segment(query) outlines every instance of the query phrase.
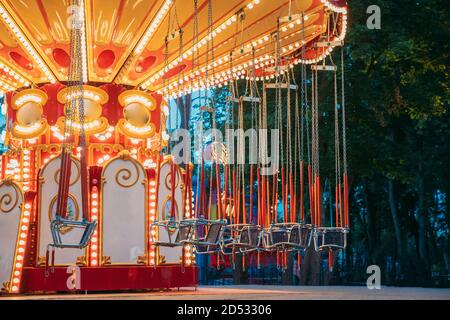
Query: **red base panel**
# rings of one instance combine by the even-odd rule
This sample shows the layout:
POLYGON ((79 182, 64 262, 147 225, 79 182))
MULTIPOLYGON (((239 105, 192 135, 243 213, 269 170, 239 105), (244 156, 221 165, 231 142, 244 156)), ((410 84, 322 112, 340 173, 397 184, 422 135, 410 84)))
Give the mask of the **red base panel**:
MULTIPOLYGON (((80 267, 79 276, 78 287, 74 290, 87 291, 118 291, 145 290, 165 288, 194 287, 198 286, 198 272, 195 266, 182 269, 179 265, 168 265, 155 268, 151 266, 117 266, 95 267, 80 267)), ((54 273, 50 273, 48 277, 45 276, 45 268, 24 268, 21 286, 21 293, 44 292, 69 292, 67 284, 68 280, 71 275, 68 271, 67 267, 55 267, 54 273)))

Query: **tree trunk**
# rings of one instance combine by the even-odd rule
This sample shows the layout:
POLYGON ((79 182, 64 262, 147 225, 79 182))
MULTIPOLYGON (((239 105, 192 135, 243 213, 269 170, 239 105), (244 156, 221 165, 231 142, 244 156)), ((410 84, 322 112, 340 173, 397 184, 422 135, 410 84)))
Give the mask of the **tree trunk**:
POLYGON ((321 254, 320 252, 316 252, 313 245, 310 245, 306 250, 305 258, 301 268, 300 277, 300 281, 301 285, 319 285, 320 282, 321 254))
POLYGON ((288 252, 287 255, 287 269, 283 271, 282 276, 282 285, 293 285, 293 276, 294 258, 293 254, 288 252))
POLYGON ((425 203, 424 184, 423 178, 420 174, 418 181, 418 211, 419 241, 418 245, 420 274, 419 279, 422 285, 426 285, 429 277, 429 266, 427 252, 427 227, 426 229, 427 221, 427 212, 425 209, 424 201, 425 203))
POLYGON ((239 255, 236 255, 235 264, 235 269, 233 273, 233 281, 235 285, 248 284, 249 279, 248 278, 248 268, 247 264, 248 262, 248 258, 246 258, 246 262, 245 271, 243 268, 243 258, 241 254, 237 254, 239 255))
MULTIPOLYGON (((392 219, 394 227, 396 243, 397 260, 399 264, 398 270, 396 267, 396 274, 401 274, 401 263, 403 255, 402 244, 402 239, 397 205, 395 194, 394 183, 393 179, 388 179, 388 191, 389 205, 392 219)), ((395 277, 397 280, 397 275, 395 277)))
POLYGON ((374 253, 375 243, 375 234, 374 230, 375 230, 374 220, 373 203, 372 199, 373 199, 371 191, 365 178, 363 180, 364 191, 363 196, 366 209, 366 220, 365 222, 366 226, 366 230, 368 242, 368 257, 371 264, 376 263, 376 258, 374 253))

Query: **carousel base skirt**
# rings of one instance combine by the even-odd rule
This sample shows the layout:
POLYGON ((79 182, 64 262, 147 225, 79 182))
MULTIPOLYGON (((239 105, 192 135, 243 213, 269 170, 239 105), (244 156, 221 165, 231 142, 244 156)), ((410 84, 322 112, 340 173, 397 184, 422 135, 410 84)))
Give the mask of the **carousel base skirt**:
POLYGON ((182 269, 180 265, 165 265, 154 268, 153 266, 138 266, 115 266, 93 267, 81 267, 73 272, 66 267, 55 267, 54 273, 50 273, 46 278, 45 268, 24 268, 21 287, 21 293, 38 293, 88 291, 126 291, 145 290, 190 287, 197 287, 198 283, 198 275, 197 268, 193 266, 182 269))

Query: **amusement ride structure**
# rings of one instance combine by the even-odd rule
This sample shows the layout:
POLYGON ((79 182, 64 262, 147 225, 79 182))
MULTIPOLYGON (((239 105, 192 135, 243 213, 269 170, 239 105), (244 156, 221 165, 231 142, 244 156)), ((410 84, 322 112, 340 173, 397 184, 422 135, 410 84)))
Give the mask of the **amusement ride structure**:
MULTIPOLYGON (((3 111, 7 119, 5 143, 7 150, 0 158, 0 285, 7 294, 66 291, 138 290, 198 286, 196 255, 209 255, 214 264, 235 267, 236 257, 240 255, 243 267, 250 264, 262 265, 264 256, 275 256, 279 268, 286 269, 288 254, 296 254, 299 267, 306 248, 312 246, 318 251, 328 252, 330 269, 337 251, 345 249, 349 223, 343 51, 337 64, 331 59, 333 49, 342 50, 347 27, 347 4, 341 0, 144 0, 139 1, 57 0, 0 0, 0 90, 7 96, 3 111), (210 149, 213 162, 209 164, 201 151, 199 164, 192 164, 187 153, 180 162, 172 153, 170 118, 178 117, 183 128, 190 129, 189 110, 194 91, 199 95, 201 120, 217 130, 245 130, 250 128, 243 118, 250 115, 251 127, 260 131, 276 129, 279 148, 275 155, 280 166, 273 172, 267 172, 269 143, 267 134, 260 136, 255 164, 226 159, 244 160, 245 148, 241 134, 236 153, 214 145, 210 149), (336 175, 332 218, 324 213, 319 161, 319 122, 320 114, 319 81, 325 72, 333 83, 336 175), (216 102, 205 93, 213 89, 227 91, 225 127, 217 121, 216 102), (296 66, 300 69, 300 78, 293 77, 296 66)), ((194 128, 204 148, 209 147, 202 126, 194 128)))

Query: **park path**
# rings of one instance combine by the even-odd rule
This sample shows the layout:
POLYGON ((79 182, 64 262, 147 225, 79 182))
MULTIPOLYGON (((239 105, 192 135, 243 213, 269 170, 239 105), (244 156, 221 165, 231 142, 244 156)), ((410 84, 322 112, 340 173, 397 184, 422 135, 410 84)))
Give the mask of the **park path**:
POLYGON ((343 286, 250 286, 224 286, 218 287, 202 286, 195 290, 192 288, 183 288, 179 290, 161 291, 157 291, 142 293, 86 294, 72 295, 74 294, 58 295, 36 295, 12 297, 0 297, 0 300, 5 299, 31 299, 58 300, 62 299, 79 300, 93 299, 98 300, 264 300, 268 301, 280 299, 285 300, 321 300, 325 299, 338 300, 414 300, 418 299, 422 300, 450 300, 450 289, 424 288, 398 287, 383 287, 379 290, 370 290, 365 287, 343 286))

